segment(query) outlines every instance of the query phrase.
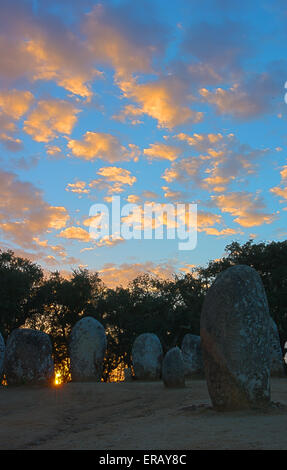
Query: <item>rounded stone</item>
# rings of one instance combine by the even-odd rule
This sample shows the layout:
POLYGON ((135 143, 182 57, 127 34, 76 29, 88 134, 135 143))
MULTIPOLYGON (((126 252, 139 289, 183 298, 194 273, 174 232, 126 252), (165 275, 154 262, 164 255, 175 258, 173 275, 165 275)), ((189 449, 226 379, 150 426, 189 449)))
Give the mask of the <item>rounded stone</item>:
POLYGON ((195 335, 187 333, 184 337, 182 341, 181 348, 185 369, 185 375, 187 378, 203 376, 203 363, 201 347, 201 340, 200 336, 195 335))
POLYGON ((2 335, 0 332, 0 379, 1 379, 3 372, 4 367, 5 349, 5 343, 2 335))
POLYGON ((270 401, 270 319, 267 298, 260 276, 253 268, 245 265, 238 265, 229 268, 218 275, 215 281, 209 289, 204 300, 201 318, 201 337, 205 374, 209 393, 214 407, 219 410, 229 410, 249 408, 259 408, 267 406, 270 401))
POLYGON ((124 381, 127 382, 131 382, 133 379, 132 372, 131 368, 125 368, 124 371, 124 381))
POLYGON ((278 377, 285 377, 285 372, 283 356, 280 341, 278 329, 276 324, 272 317, 270 317, 270 337, 271 351, 271 355, 270 370, 271 376, 278 377))
POLYGON ((8 385, 33 384, 51 384, 54 377, 54 365, 52 355, 52 345, 49 336, 44 332, 36 330, 23 328, 19 328, 12 331, 7 340, 4 364, 4 371, 8 385))
POLYGON ((139 335, 134 342, 132 349, 132 359, 135 378, 141 380, 156 380, 160 379, 161 375, 162 362, 163 354, 162 346, 159 339, 156 334, 150 333, 144 333, 139 335))
POLYGON ((74 326, 71 333, 69 345, 70 367, 72 380, 76 382, 95 381, 101 381, 103 369, 103 362, 107 345, 105 330, 102 324, 94 318, 87 316, 78 321, 74 326))
POLYGON ((165 356, 163 360, 162 371, 162 379, 166 387, 174 388, 185 387, 185 370, 183 357, 182 352, 178 347, 174 347, 168 351, 165 356))

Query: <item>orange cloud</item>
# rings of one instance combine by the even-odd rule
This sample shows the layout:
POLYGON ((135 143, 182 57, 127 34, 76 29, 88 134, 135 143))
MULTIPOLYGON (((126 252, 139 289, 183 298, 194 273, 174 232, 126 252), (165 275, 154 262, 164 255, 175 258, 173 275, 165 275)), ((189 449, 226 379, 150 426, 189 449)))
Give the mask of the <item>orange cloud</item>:
POLYGON ((131 104, 129 104, 124 107, 119 113, 119 114, 113 116, 113 119, 117 120, 123 123, 125 123, 127 119, 129 119, 131 124, 134 125, 141 124, 144 122, 137 118, 143 114, 144 114, 142 109, 131 104))
MULTIPOLYGON (((186 104, 188 92, 185 84, 180 79, 173 77, 166 78, 153 82, 139 84, 132 78, 118 79, 117 83, 126 98, 134 100, 139 106, 136 110, 137 115, 145 114, 157 120, 158 122, 158 127, 172 128, 189 121, 196 123, 202 120, 203 113, 191 110, 186 104)), ((125 107, 124 116, 128 116, 128 109, 125 107)), ((132 117, 134 116, 135 108, 133 108, 132 117)))
POLYGON ((45 248, 45 252, 39 254, 42 256, 45 256, 44 261, 45 263, 50 265, 50 263, 46 260, 52 259, 54 260, 56 264, 62 263, 66 261, 67 257, 67 253, 63 246, 61 245, 51 245, 48 241, 47 239, 41 241, 39 237, 34 237, 33 240, 39 247, 45 248), (54 253, 53 255, 46 255, 47 251, 54 253))
MULTIPOLYGON (((286 200, 287 198, 287 186, 283 187, 278 187, 278 186, 270 189, 270 191, 276 195, 281 197, 286 200)), ((281 202, 283 202, 282 200, 281 202)))
POLYGON ((179 201, 185 199, 186 196, 185 195, 182 191, 178 191, 172 190, 168 187, 167 186, 163 186, 162 188, 164 192, 164 197, 171 200, 175 201, 179 201))
POLYGON ((70 92, 90 100, 92 93, 90 87, 90 82, 101 73, 94 68, 93 58, 87 42, 70 29, 61 24, 46 18, 42 21, 34 15, 27 5, 24 6, 22 1, 22 5, 18 3, 17 8, 7 5, 2 12, 2 21, 0 39, 0 65, 2 77, 11 80, 16 80, 23 77, 33 81, 40 80, 53 81, 70 92))
POLYGON ((7 115, 16 120, 20 119, 29 109, 34 99, 34 97, 32 93, 28 91, 23 91, 14 89, 3 92, 5 91, 0 92, 0 108, 1 112, 7 115))
POLYGON ((88 232, 84 229, 80 227, 71 226, 62 231, 58 234, 58 236, 63 238, 75 240, 82 242, 89 242, 91 241, 89 232, 88 232))
POLYGON ((156 159, 165 159, 171 161, 173 161, 177 159, 181 152, 181 149, 175 146, 173 146, 161 143, 157 143, 153 144, 150 144, 150 147, 143 150, 144 155, 146 155, 151 159, 155 158, 156 159))
POLYGON ((274 96, 277 95, 281 85, 280 81, 281 71, 277 64, 274 63, 267 66, 265 72, 248 76, 246 80, 235 84, 228 89, 218 88, 214 91, 210 91, 205 88, 200 89, 200 93, 204 101, 214 105, 218 114, 230 115, 237 119, 241 120, 254 118, 269 112, 274 108, 274 96))
POLYGON ((97 132, 91 132, 89 131, 84 134, 83 140, 70 140, 67 147, 71 150, 73 155, 81 159, 92 161, 98 158, 111 162, 134 159, 138 156, 135 152, 135 147, 131 143, 129 151, 126 147, 121 145, 117 137, 107 133, 97 132))
POLYGON ((156 199, 158 198, 158 194, 153 191, 147 190, 146 190, 142 192, 142 196, 147 199, 156 199))
POLYGON ((132 176, 130 171, 125 169, 113 166, 114 167, 104 167, 99 169, 97 173, 101 176, 102 176, 108 181, 114 182, 118 183, 122 185, 127 185, 132 186, 136 181, 136 177, 132 176))
POLYGON ((234 217, 234 221, 243 227, 250 227, 262 225, 263 223, 269 224, 274 221, 275 215, 266 213, 261 211, 266 207, 262 199, 257 195, 243 191, 239 192, 226 193, 225 195, 211 196, 212 199, 217 206, 224 212, 230 213, 234 217))
POLYGON ((283 200, 279 202, 284 202, 284 200, 287 200, 287 165, 286 165, 284 166, 283 166, 281 171, 280 172, 281 177, 280 186, 276 186, 270 189, 270 193, 271 192, 276 195, 283 198, 283 200))
POLYGON ((23 129, 28 134, 37 142, 48 142, 56 138, 59 134, 70 135, 77 120, 76 114, 80 111, 69 102, 64 100, 52 99, 48 100, 42 100, 37 103, 37 107, 29 113, 27 120, 24 123, 23 129))
POLYGON ((227 90, 221 88, 217 88, 214 93, 204 88, 203 87, 200 91, 201 96, 209 103, 215 105, 219 114, 231 113, 238 117, 245 116, 254 115, 257 111, 257 107, 255 102, 250 99, 250 97, 246 91, 240 89, 238 84, 227 90))
POLYGON ((185 265, 179 268, 179 272, 180 271, 186 274, 193 273, 195 268, 196 268, 196 265, 192 264, 185 263, 185 265))
POLYGON ((62 152, 60 147, 56 146, 48 146, 47 150, 46 151, 47 154, 52 156, 60 154, 62 152))
POLYGON ((91 181, 89 185, 92 188, 97 188, 101 190, 108 189, 108 194, 119 193, 123 192, 126 185, 131 186, 136 182, 136 177, 131 175, 131 171, 118 167, 113 166, 111 167, 104 167, 99 169, 97 173, 102 177, 91 181))
POLYGON ((171 262, 161 263, 156 264, 156 263, 149 261, 142 263, 123 263, 119 265, 112 263, 106 263, 99 271, 100 276, 106 285, 112 288, 122 285, 125 286, 139 275, 146 273, 153 275, 160 278, 167 279, 171 278, 176 269, 171 262))
POLYGON ((128 203, 137 204, 141 202, 141 198, 140 196, 131 194, 127 197, 127 201, 128 203))
MULTIPOLYGON (((180 133, 174 136, 174 137, 182 141, 184 141, 188 143, 188 145, 193 146, 199 151, 206 151, 212 145, 217 144, 223 141, 224 137, 221 133, 213 134, 214 133, 204 134, 199 134, 195 133, 191 136, 187 134, 183 133, 180 133)), ((235 134, 229 134, 224 138, 233 138, 235 134)))
POLYGON ((91 58, 88 59, 88 52, 86 46, 77 38, 70 35, 70 40, 67 40, 65 45, 58 43, 50 37, 44 37, 39 35, 35 35, 24 44, 24 52, 33 64, 32 73, 33 80, 54 80, 60 86, 74 94, 90 99, 92 95, 88 82, 97 76, 101 76, 101 72, 92 69, 91 62, 91 58), (79 54, 84 53, 86 60, 81 59, 79 54), (74 54, 71 53, 74 47, 74 54))
POLYGON ((70 183, 65 187, 66 191, 74 192, 81 195, 84 194, 89 194, 91 190, 95 188, 101 191, 107 190, 108 194, 120 193, 124 191, 124 186, 132 186, 136 181, 136 177, 132 175, 130 171, 122 168, 113 166, 103 167, 98 170, 97 173, 100 177, 91 181, 89 184, 83 181, 78 181, 74 183, 70 183))
POLYGON ((208 227, 210 228, 205 228, 204 231, 209 235, 222 236, 226 236, 237 234, 239 233, 239 231, 231 228, 227 228, 219 230, 219 229, 212 227, 208 227))
MULTIPOLYGON (((89 250, 95 249, 96 247, 113 246, 124 241, 122 237, 114 235, 105 235, 98 239, 97 240, 92 237, 89 232, 81 227, 77 226, 71 226, 60 232, 57 236, 70 240, 75 240, 79 242, 92 243, 92 246, 84 248, 80 251, 83 252, 89 250)), ((98 217, 90 217, 83 221, 83 225, 89 227, 94 224, 100 223, 101 216, 98 217)))
POLYGON ((65 207, 50 206, 47 202, 43 200, 42 193, 32 184, 18 180, 15 174, 2 171, 0 173, 0 191, 1 195, 0 202, 0 229, 7 239, 11 240, 20 247, 30 248, 34 246, 36 237, 54 230, 62 229, 70 218, 65 207))
POLYGON ((19 138, 15 136, 17 129, 15 122, 19 120, 29 109, 34 99, 33 95, 29 91, 13 90, 0 91, 0 140, 9 150, 16 151, 20 149, 22 142, 19 138))
POLYGON ((194 134, 190 136, 181 132, 173 137, 184 143, 182 145, 187 144, 187 148, 191 148, 200 155, 189 156, 173 162, 170 168, 166 169, 162 177, 168 184, 175 181, 187 185, 191 183, 197 187, 215 192, 223 192, 231 182, 239 178, 244 178, 248 174, 254 173, 256 169, 255 161, 266 154, 266 150, 253 149, 248 145, 241 144, 233 134, 222 135, 221 133, 215 134, 194 134))
POLYGON ((68 191, 80 194, 87 194, 91 191, 90 190, 86 188, 86 183, 83 181, 78 181, 75 183, 70 183, 65 187, 66 191, 68 191))
POLYGON ((118 75, 125 75, 137 72, 152 72, 152 57, 163 50, 162 36, 163 28, 153 20, 153 27, 140 20, 142 18, 133 16, 134 10, 131 5, 121 5, 114 7, 106 5, 103 3, 95 6, 91 12, 86 15, 86 20, 83 25, 82 28, 87 36, 87 43, 94 59, 99 63, 107 64, 113 68, 118 75))

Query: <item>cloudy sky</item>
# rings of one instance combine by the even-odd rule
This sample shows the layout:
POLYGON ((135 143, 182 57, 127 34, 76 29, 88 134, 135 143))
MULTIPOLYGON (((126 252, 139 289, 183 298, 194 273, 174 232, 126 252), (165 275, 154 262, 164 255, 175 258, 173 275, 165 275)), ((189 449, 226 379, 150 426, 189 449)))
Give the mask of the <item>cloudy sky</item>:
MULTIPOLYGON (((8 248, 41 264, 45 269, 66 271, 80 266, 99 271, 109 285, 125 282, 140 272, 151 272, 164 276, 174 272, 188 272, 192 267, 223 255, 225 246, 233 240, 244 242, 253 237, 257 241, 284 240, 287 236, 287 193, 286 128, 287 106, 285 100, 287 73, 287 2, 269 0, 232 2, 225 0, 158 0, 122 1, 30 0, 12 1, 0 0, 0 231, 2 249, 8 248), (90 208, 95 203, 111 204, 112 196, 120 196, 121 205, 135 203, 142 207, 154 203, 196 203, 198 212, 198 232, 196 248, 190 251, 178 250, 178 240, 123 239, 113 235, 96 240, 89 238, 90 208)), ((129 219, 141 229, 138 211, 129 219)), ((168 220, 160 217, 156 223, 168 228, 168 220)))

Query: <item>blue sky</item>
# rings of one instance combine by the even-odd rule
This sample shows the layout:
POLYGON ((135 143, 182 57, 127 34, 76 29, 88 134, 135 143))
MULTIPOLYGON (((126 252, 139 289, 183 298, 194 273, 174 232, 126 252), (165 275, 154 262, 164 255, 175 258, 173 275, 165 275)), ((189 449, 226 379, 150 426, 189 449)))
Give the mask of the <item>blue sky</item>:
POLYGON ((151 272, 163 276, 191 271, 192 267, 222 256, 226 245, 234 240, 244 242, 251 237, 258 241, 282 240, 286 238, 287 194, 286 133, 287 106, 284 99, 287 76, 286 45, 287 8, 284 1, 229 2, 225 0, 135 1, 26 1, 0 2, 0 176, 1 180, 0 231, 2 249, 8 248, 39 263, 46 269, 67 272, 79 266, 99 271, 108 285, 125 283, 141 272, 151 272), (123 240, 115 242, 112 238, 97 241, 89 239, 89 210, 93 203, 109 203, 113 195, 120 195, 122 204, 133 201, 143 207, 143 203, 198 203, 198 243, 193 251, 179 251, 178 240, 123 240))

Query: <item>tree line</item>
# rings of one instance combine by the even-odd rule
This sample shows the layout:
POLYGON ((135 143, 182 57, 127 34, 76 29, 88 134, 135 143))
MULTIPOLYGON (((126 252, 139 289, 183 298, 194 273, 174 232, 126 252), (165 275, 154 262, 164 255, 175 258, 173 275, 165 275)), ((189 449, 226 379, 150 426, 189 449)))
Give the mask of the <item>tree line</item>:
POLYGON ((41 330, 49 334, 52 342, 55 365, 66 381, 69 377, 68 346, 71 329, 78 320, 84 316, 92 316, 101 322, 106 330, 108 346, 104 366, 104 380, 109 381, 113 370, 120 364, 131 367, 131 348, 136 337, 141 333, 154 332, 160 339, 165 352, 173 346, 180 346, 183 337, 186 333, 199 334, 201 308, 206 291, 219 272, 237 264, 246 264, 254 268, 259 272, 266 291, 271 315, 277 324, 282 348, 287 340, 287 241, 280 242, 258 243, 251 240, 243 244, 233 242, 225 247, 225 256, 218 260, 212 260, 205 266, 194 269, 191 273, 179 275, 174 274, 171 279, 161 279, 148 274, 140 275, 125 287, 108 288, 96 273, 85 269, 74 270, 68 278, 62 276, 58 271, 45 274, 42 268, 29 260, 17 256, 10 250, 0 252, 0 331, 5 340, 13 329, 24 326, 41 330))

